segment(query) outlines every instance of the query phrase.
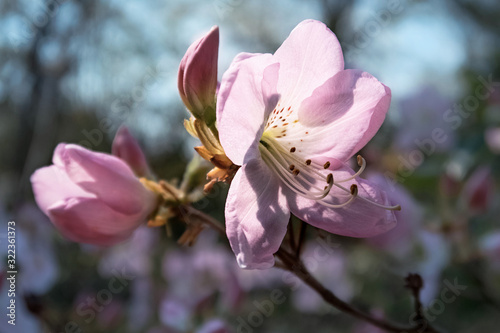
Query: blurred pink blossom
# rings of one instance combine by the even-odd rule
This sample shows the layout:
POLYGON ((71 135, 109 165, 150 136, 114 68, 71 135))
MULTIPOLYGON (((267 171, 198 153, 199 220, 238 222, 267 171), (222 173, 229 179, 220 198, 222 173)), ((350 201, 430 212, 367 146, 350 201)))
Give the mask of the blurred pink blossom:
POLYGON ((497 128, 491 128, 486 130, 484 136, 485 136, 485 140, 490 150, 495 154, 500 154, 500 127, 495 127, 497 128))
POLYGON ((395 214, 397 221, 396 227, 384 234, 369 238, 366 241, 370 244, 389 252, 401 258, 405 257, 411 250, 416 236, 416 232, 421 226, 423 218, 423 214, 422 209, 408 192, 399 184, 394 184, 382 175, 373 173, 367 176, 369 180, 385 190, 390 200, 397 203, 402 207, 401 211, 396 211, 395 214))
POLYGON ((493 179, 490 168, 486 166, 481 166, 474 171, 465 184, 462 194, 471 213, 480 213, 485 211, 488 207, 493 197, 495 188, 493 179))
MULTIPOLYGON (((345 301, 349 301, 353 295, 354 289, 346 270, 346 259, 341 250, 337 250, 333 253, 323 256, 318 256, 317 247, 322 246, 314 242, 310 242, 306 244, 302 254, 303 261, 306 267, 312 274, 316 278, 328 289, 333 291, 338 297, 345 301)), ((326 303, 319 294, 308 286, 301 282, 300 286, 292 293, 292 301, 294 306, 301 312, 322 312, 331 311, 331 306, 326 303)))
POLYGON ((229 333, 233 332, 230 330, 225 322, 219 319, 213 319, 203 324, 203 326, 197 329, 195 333, 229 333))
POLYGON ((396 137, 394 141, 397 148, 406 151, 416 149, 422 149, 428 156, 435 151, 442 152, 451 148, 455 141, 455 134, 449 123, 445 121, 444 114, 449 110, 452 105, 452 101, 441 95, 434 87, 428 86, 402 101, 400 105, 400 120, 398 124, 396 137), (442 130, 442 135, 433 137, 433 132, 437 129, 442 130), (436 137, 438 141, 434 140, 436 137))
POLYGON ((168 294, 169 298, 173 298, 186 300, 186 306, 189 306, 194 312, 198 308, 207 305, 206 302, 211 302, 211 298, 215 295, 219 296, 219 304, 226 309, 233 311, 240 304, 243 292, 239 283, 236 272, 239 268, 231 258, 231 254, 222 246, 215 243, 214 234, 205 233, 204 237, 200 237, 195 245, 190 248, 177 248, 166 252, 163 261, 162 269, 163 275, 169 285, 168 294))

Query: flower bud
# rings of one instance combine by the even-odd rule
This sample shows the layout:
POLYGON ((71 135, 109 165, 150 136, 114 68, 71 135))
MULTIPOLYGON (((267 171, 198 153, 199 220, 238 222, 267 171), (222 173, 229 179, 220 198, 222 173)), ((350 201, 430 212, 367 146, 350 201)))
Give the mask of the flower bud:
POLYGON ((215 121, 215 100, 217 85, 217 70, 219 39, 219 30, 216 25, 206 35, 195 42, 189 47, 180 64, 178 75, 178 87, 181 98, 188 109, 196 118, 203 119, 210 127, 215 121))
POLYGON ((492 178, 491 171, 488 167, 480 167, 474 171, 466 183, 463 192, 467 204, 471 212, 479 213, 486 210, 493 196, 494 190, 494 182, 492 178))
POLYGON ((40 208, 50 219, 53 224, 68 238, 74 241, 99 245, 111 245, 127 239, 139 225, 146 222, 147 217, 155 210, 158 198, 153 192, 147 189, 142 184, 127 164, 120 159, 111 155, 91 151, 77 145, 61 143, 56 147, 53 157, 53 165, 39 169, 30 177, 36 202, 40 208))
POLYGON ((149 167, 144 154, 137 141, 130 133, 126 126, 121 126, 117 132, 113 141, 112 148, 112 154, 118 157, 127 163, 134 172, 138 177, 145 177, 150 178, 151 174, 149 167))

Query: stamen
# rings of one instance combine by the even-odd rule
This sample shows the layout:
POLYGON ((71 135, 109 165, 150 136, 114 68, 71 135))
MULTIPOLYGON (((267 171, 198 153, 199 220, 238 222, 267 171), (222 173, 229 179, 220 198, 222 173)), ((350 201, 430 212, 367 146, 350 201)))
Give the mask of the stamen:
POLYGON ((298 182, 294 179, 290 178, 290 174, 280 172, 279 167, 280 166, 277 161, 268 151, 263 150, 265 158, 270 158, 270 164, 271 168, 275 171, 279 178, 294 192, 306 198, 314 200, 320 200, 327 196, 331 189, 333 182, 328 185, 327 189, 320 192, 319 193, 311 191, 305 188, 298 182))
POLYGON ((329 161, 328 161, 324 164, 323 168, 326 169, 328 169, 330 166, 331 165, 329 161))
POLYGON ((357 162, 360 167, 360 168, 355 174, 348 178, 337 181, 337 183, 340 183, 352 180, 361 175, 364 171, 366 167, 366 160, 360 155, 358 155, 357 158, 357 162))
POLYGON ((293 153, 297 150, 296 149, 295 147, 291 147, 290 150, 291 153, 293 153))
POLYGON ((309 166, 311 164, 311 160, 309 159, 308 160, 307 159, 305 163, 307 163, 305 164, 309 166))
POLYGON ((300 172, 300 170, 299 169, 295 169, 294 171, 293 169, 293 173, 296 177, 300 172))
POLYGON ((335 208, 335 209, 344 207, 350 204, 354 199, 358 197, 358 194, 357 187, 354 183, 353 186, 351 188, 351 197, 345 202, 341 204, 332 204, 322 201, 317 201, 322 205, 331 208, 335 208))
POLYGON ((289 167, 290 171, 292 171, 296 168, 295 167, 292 163, 289 167))

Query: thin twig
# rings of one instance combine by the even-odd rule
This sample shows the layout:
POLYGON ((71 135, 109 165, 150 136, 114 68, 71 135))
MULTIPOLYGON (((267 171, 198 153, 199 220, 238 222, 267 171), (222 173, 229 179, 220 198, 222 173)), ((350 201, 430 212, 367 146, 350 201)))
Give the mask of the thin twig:
POLYGON ((201 220, 202 220, 208 225, 212 227, 218 231, 222 236, 226 236, 225 228, 224 227, 219 221, 204 213, 188 205, 182 205, 184 206, 180 206, 183 211, 188 214, 195 216, 201 220))
POLYGON ((300 256, 305 238, 306 233, 306 229, 307 225, 304 221, 301 220, 300 222, 301 222, 299 234, 298 244, 295 252, 296 258, 300 258, 300 256))
POLYGON ((296 251, 297 247, 295 240, 295 235, 292 218, 292 216, 291 214, 289 221, 287 228, 288 228, 288 237, 291 250, 292 251, 296 251))

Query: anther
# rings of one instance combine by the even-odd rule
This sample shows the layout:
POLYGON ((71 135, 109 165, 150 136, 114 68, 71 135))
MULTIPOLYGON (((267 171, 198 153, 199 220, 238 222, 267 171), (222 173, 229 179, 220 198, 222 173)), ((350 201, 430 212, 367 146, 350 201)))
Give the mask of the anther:
POLYGON ((328 161, 324 164, 323 168, 324 166, 324 169, 328 169, 330 166, 331 165, 329 161, 328 161))
POLYGON ((352 184, 350 188, 351 195, 356 196, 358 193, 358 188, 356 184, 352 184))
POLYGON ((327 175, 326 182, 330 184, 333 184, 333 176, 331 173, 327 175))
POLYGON ((300 170, 299 169, 295 169, 294 171, 293 169, 293 173, 296 177, 300 172, 300 170))
POLYGON ((291 153, 293 153, 297 150, 296 149, 295 147, 291 147, 290 150, 291 153))
POLYGON ((292 171, 296 168, 295 167, 292 163, 289 167, 290 171, 292 171))
POLYGON ((305 161, 306 165, 310 165, 312 161, 309 159, 305 161))
POLYGON ((361 155, 357 155, 357 162, 358 166, 362 166, 363 164, 363 157, 361 155))

